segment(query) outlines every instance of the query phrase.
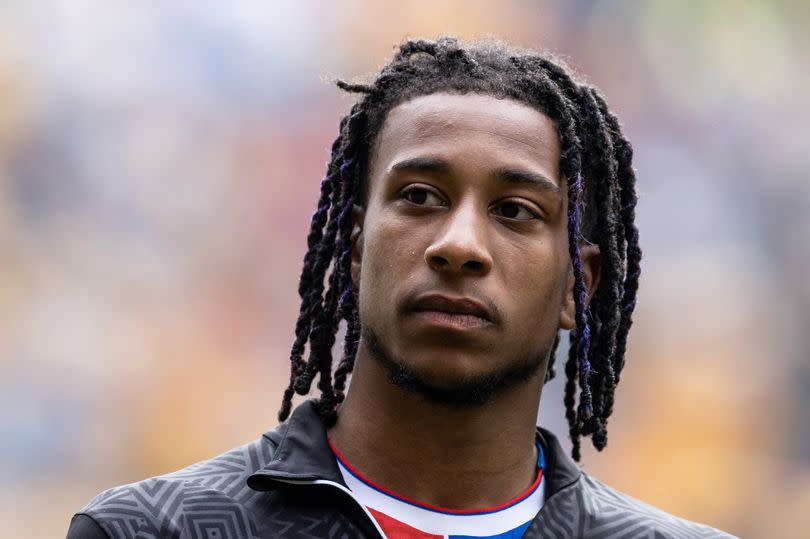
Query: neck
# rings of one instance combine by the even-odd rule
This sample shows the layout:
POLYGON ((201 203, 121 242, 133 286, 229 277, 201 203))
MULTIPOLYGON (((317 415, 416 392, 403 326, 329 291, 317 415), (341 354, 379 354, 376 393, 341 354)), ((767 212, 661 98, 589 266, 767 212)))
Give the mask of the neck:
POLYGON ((530 486, 536 477, 535 424, 545 369, 541 369, 529 380, 496 396, 484 405, 466 408, 453 408, 432 403, 423 396, 403 390, 390 383, 384 368, 361 347, 358 354, 349 392, 340 409, 337 423, 329 431, 330 440, 348 461, 369 479, 401 495, 432 505, 461 509, 494 506, 509 500, 530 486))

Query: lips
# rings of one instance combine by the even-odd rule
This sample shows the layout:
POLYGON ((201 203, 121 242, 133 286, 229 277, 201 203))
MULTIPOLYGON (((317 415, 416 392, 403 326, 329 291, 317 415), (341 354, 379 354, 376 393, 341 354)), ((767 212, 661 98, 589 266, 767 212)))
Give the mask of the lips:
POLYGON ((466 297, 452 297, 439 294, 426 294, 416 297, 408 306, 408 311, 421 314, 438 323, 462 327, 470 327, 493 324, 497 321, 496 312, 480 301, 466 297))

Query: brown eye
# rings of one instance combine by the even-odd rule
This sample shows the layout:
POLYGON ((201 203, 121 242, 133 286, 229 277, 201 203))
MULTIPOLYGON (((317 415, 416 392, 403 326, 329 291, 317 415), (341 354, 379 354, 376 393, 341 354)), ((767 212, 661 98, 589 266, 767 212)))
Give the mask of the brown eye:
POLYGON ((536 214, 524 205, 513 201, 505 201, 498 206, 498 213, 503 217, 514 220, 529 220, 538 218, 536 214))
POLYGON ((416 205, 422 206, 426 205, 431 206, 438 206, 443 205, 442 200, 434 193, 426 189, 418 187, 413 187, 403 192, 402 196, 409 202, 416 205))
POLYGON ((406 198, 412 203, 421 205, 426 201, 427 197, 427 191, 420 189, 412 189, 406 193, 406 198))

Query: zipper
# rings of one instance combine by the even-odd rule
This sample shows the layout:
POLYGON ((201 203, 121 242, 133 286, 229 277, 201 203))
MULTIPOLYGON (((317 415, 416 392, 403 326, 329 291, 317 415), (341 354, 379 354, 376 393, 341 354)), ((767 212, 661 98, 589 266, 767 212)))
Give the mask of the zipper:
POLYGON ((336 482, 323 479, 309 480, 297 480, 274 478, 272 479, 276 481, 296 485, 321 485, 333 487, 339 490, 352 499, 356 506, 361 509, 373 526, 379 535, 379 539, 387 539, 387 538, 377 522, 368 510, 354 495, 347 487, 336 482))

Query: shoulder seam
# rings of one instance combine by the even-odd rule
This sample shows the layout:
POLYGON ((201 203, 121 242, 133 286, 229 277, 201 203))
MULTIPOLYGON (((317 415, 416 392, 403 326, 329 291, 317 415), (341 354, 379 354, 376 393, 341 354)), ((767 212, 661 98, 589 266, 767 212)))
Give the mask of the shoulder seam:
POLYGON ((88 513, 83 511, 75 513, 71 519, 71 523, 76 516, 84 516, 90 519, 104 535, 105 537, 112 538, 109 534, 104 528, 98 521, 98 520, 88 513))
POLYGON ((657 507, 605 484, 592 476, 587 476, 589 480, 585 482, 590 491, 584 494, 595 499, 599 499, 621 509, 627 514, 632 514, 636 518, 645 520, 664 531, 671 533, 680 533, 700 531, 702 533, 709 532, 718 534, 723 533, 709 525, 693 521, 665 511, 657 507))

